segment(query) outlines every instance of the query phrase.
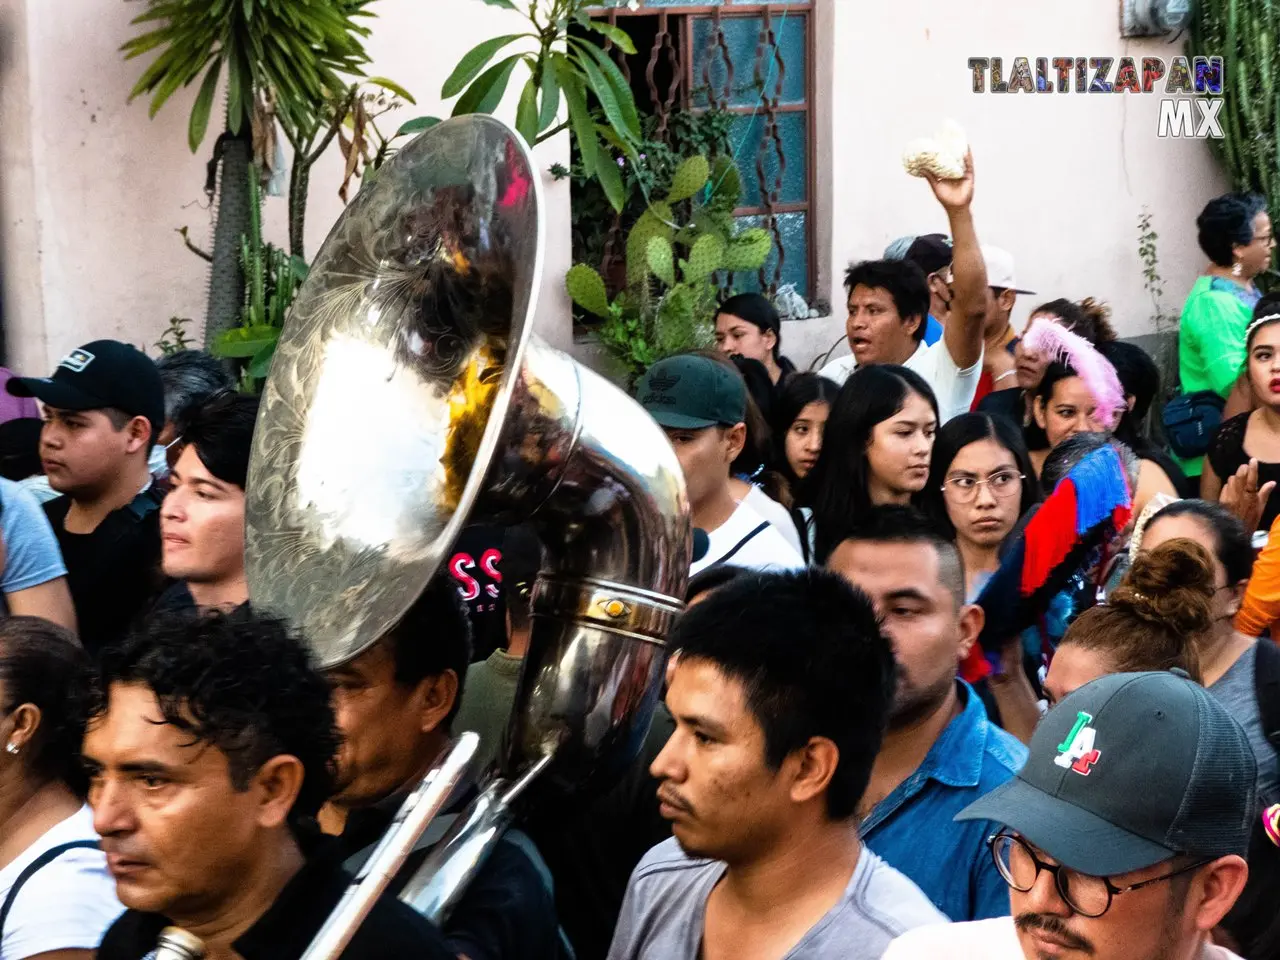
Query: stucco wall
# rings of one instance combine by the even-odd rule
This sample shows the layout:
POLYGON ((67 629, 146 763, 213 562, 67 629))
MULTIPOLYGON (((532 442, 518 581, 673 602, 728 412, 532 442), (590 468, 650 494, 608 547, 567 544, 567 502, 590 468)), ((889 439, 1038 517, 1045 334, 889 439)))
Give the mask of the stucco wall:
MULTIPOLYGON (((899 161, 904 144, 952 117, 966 128, 974 147, 977 175, 975 214, 982 239, 1007 247, 1017 256, 1020 282, 1048 297, 1096 295, 1111 301, 1122 333, 1144 333, 1152 309, 1142 287, 1135 223, 1144 202, 1154 212, 1169 306, 1176 306, 1201 265, 1192 222, 1203 202, 1225 186, 1202 143, 1155 138, 1156 95, 973 95, 966 61, 975 56, 1036 56, 1171 55, 1178 49, 1162 41, 1121 41, 1115 0, 1081 0, 1068 6, 972 0, 964 5, 927 0, 872 5, 858 0, 820 0, 818 42, 820 264, 837 315, 825 321, 787 325, 788 352, 802 365, 838 335, 843 319, 839 270, 851 259, 875 256, 898 235, 945 229, 945 219, 924 182, 905 176, 899 161)), ((193 91, 180 92, 153 121, 144 102, 124 102, 142 64, 122 62, 117 49, 134 31, 127 23, 140 5, 114 0, 0 0, 0 130, 0 215, 10 364, 24 371, 46 369, 71 346, 103 335, 152 344, 172 314, 204 316, 205 265, 183 249, 175 229, 188 224, 195 239, 207 243, 211 225, 203 190, 210 139, 196 156, 186 148, 186 123, 193 91)), ((480 40, 510 30, 516 17, 474 0, 379 0, 369 45, 374 72, 394 77, 419 97, 403 118, 440 111, 435 94, 462 52, 480 40)), ((561 281, 569 262, 567 187, 547 179, 548 267, 539 308, 539 330, 562 346, 569 342, 568 311, 561 281)), ((340 157, 335 149, 318 167, 312 181, 307 244, 313 253, 339 212, 340 157)), ((268 200, 269 234, 284 240, 284 199, 268 200)), ((564 136, 537 151, 541 169, 567 156, 564 136)))

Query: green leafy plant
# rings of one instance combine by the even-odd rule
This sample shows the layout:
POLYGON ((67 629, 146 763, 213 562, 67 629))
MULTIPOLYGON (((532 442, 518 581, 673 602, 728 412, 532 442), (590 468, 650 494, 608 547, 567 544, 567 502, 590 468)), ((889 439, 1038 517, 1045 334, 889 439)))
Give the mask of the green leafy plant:
POLYGON ((597 180, 583 166, 576 145, 572 149, 572 167, 552 166, 551 173, 558 179, 571 178, 571 224, 574 261, 602 264, 615 223, 629 229, 648 208, 650 199, 668 183, 685 157, 702 156, 711 160, 732 154, 730 139, 736 117, 726 111, 710 110, 697 112, 678 110, 668 116, 665 132, 659 134, 660 118, 648 114, 641 117, 643 136, 634 159, 613 146, 606 147, 610 159, 621 171, 625 201, 621 212, 616 211, 597 180))
POLYGON ((307 262, 263 240, 257 179, 252 177, 249 189, 252 201, 250 231, 241 238, 241 263, 247 282, 244 302, 238 325, 222 332, 212 343, 211 351, 215 356, 236 361, 241 365, 243 386, 256 390, 259 383, 267 377, 278 340, 289 309, 307 272, 307 262))
POLYGON ((158 340, 154 345, 162 356, 168 356, 192 348, 195 342, 186 335, 185 325, 192 323, 192 318, 173 316, 158 340))
POLYGON ((712 323, 720 291, 717 279, 738 271, 759 270, 771 252, 772 240, 766 231, 756 228, 738 230, 732 214, 740 199, 741 179, 731 159, 725 156, 711 162, 701 155, 685 159, 673 173, 664 199, 651 203, 628 233, 626 245, 626 288, 611 300, 603 276, 591 265, 576 263, 566 275, 566 289, 577 307, 602 319, 594 334, 632 381, 658 359, 685 350, 709 346, 713 336, 712 323))
MULTIPOLYGON (((529 74, 520 94, 514 120, 515 129, 532 146, 569 129, 577 149, 580 169, 586 177, 596 179, 614 211, 621 211, 626 196, 620 171, 610 156, 609 145, 636 159, 641 138, 640 121, 631 87, 611 57, 598 45, 576 36, 572 27, 596 33, 630 55, 637 52, 628 34, 617 26, 591 19, 590 9, 599 6, 598 0, 529 0, 523 10, 512 0, 481 0, 489 5, 523 13, 531 29, 495 37, 478 44, 462 57, 442 87, 441 99, 456 99, 451 116, 479 113, 491 114, 497 109, 518 66, 523 66, 529 74), (507 53, 515 45, 532 41, 537 50, 507 53), (557 123, 562 99, 567 110, 567 120, 557 123), (598 103, 601 123, 591 108, 598 103)), ((400 134, 418 133, 441 121, 435 117, 422 117, 401 126, 400 134)))
POLYGON ((368 0, 145 0, 145 10, 132 21, 143 30, 121 47, 126 59, 156 54, 131 91, 130 100, 148 94, 153 117, 177 91, 201 80, 188 123, 188 144, 195 153, 207 135, 220 80, 226 78, 225 130, 215 147, 213 164, 222 171, 218 193, 205 337, 208 344, 238 320, 246 282, 239 265, 240 238, 249 231, 249 198, 244 188, 250 169, 267 170, 273 161, 275 120, 295 147, 324 128, 333 104, 349 89, 349 77, 359 77, 368 59, 363 43, 370 30, 358 21, 370 17, 368 0))
POLYGON ((1177 392, 1178 365, 1176 333, 1179 325, 1179 316, 1167 310, 1163 302, 1164 282, 1160 273, 1157 246, 1158 235, 1154 229, 1150 210, 1144 206, 1138 217, 1138 253, 1143 266, 1143 285, 1152 302, 1151 324, 1160 338, 1159 345, 1155 359, 1160 370, 1165 397, 1171 397, 1177 392))
MULTIPOLYGON (((1280 223, 1280 7, 1269 0, 1203 0, 1195 5, 1186 52, 1191 56, 1221 56, 1223 60, 1223 102, 1220 115, 1223 138, 1209 140, 1209 144, 1238 190, 1259 192, 1269 200, 1271 221, 1280 223)), ((1275 274, 1271 272, 1259 279, 1267 287, 1275 286, 1275 274)))

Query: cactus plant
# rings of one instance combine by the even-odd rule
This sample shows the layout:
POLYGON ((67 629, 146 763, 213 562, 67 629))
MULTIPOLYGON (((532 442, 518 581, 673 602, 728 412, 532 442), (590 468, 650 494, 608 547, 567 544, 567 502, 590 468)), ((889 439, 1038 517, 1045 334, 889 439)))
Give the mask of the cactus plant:
POLYGON ((1280 6, 1268 0, 1207 0, 1195 5, 1187 51, 1189 56, 1221 56, 1224 62, 1221 119, 1224 138, 1210 140, 1210 146, 1229 175, 1235 189, 1257 192, 1268 198, 1272 222, 1280 222, 1280 86, 1280 6))
POLYGON ((653 203, 637 220, 627 238, 627 287, 611 302, 603 278, 590 266, 576 263, 566 275, 566 290, 578 308, 602 320, 595 331, 598 339, 634 380, 652 363, 674 353, 711 345, 719 288, 717 279, 731 277, 735 271, 759 270, 771 252, 772 240, 766 231, 756 228, 738 230, 732 213, 740 198, 741 180, 731 159, 719 157, 713 165, 699 155, 679 164, 665 199, 653 203))

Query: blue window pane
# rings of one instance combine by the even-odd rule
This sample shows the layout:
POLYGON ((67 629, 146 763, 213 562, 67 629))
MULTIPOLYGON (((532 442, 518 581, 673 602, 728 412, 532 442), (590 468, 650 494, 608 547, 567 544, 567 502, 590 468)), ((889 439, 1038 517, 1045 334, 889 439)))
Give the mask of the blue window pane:
MULTIPOLYGON (((765 193, 773 188, 777 181, 780 167, 777 144, 771 135, 765 142, 763 185, 760 179, 758 167, 762 139, 765 135, 766 118, 762 113, 740 116, 735 122, 731 142, 743 183, 743 193, 740 204, 747 207, 763 206, 765 193)), ((778 128, 785 165, 778 203, 800 203, 806 200, 807 182, 806 148, 807 130, 805 113, 791 112, 778 114, 778 128)))
MULTIPOLYGON (((785 254, 778 287, 793 283, 797 291, 807 299, 809 295, 808 284, 808 255, 806 214, 801 212, 778 215, 775 219, 781 241, 774 237, 774 245, 764 266, 765 279, 772 282, 780 254, 785 254)), ((731 279, 731 286, 738 292, 762 292, 758 271, 735 273, 731 279)), ((756 227, 765 227, 765 217, 740 217, 737 221, 743 228, 756 227)))
MULTIPOLYGON (((757 53, 762 39, 763 19, 759 17, 724 17, 720 23, 733 73, 728 106, 752 107, 763 98, 777 96, 781 103, 794 104, 804 102, 806 79, 806 38, 807 18, 801 14, 789 14, 784 10, 772 16, 772 29, 783 61, 780 65, 772 47, 766 51, 759 84, 756 79, 757 53)), ((704 79, 704 66, 710 62, 710 86, 717 99, 724 96, 727 77, 724 52, 715 38, 715 20, 701 16, 693 19, 693 50, 694 106, 709 106, 709 100, 704 79)))

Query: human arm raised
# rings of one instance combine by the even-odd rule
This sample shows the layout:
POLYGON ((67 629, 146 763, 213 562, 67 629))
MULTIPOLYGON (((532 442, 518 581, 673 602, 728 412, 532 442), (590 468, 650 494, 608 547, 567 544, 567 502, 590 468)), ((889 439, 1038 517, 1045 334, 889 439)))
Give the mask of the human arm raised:
POLYGON ((976 235, 970 210, 974 189, 974 171, 971 151, 966 154, 964 177, 958 180, 941 180, 931 173, 925 175, 936 197, 947 213, 952 241, 953 298, 950 317, 944 331, 944 343, 955 365, 962 370, 968 369, 982 359, 984 326, 990 302, 985 265, 976 235))

